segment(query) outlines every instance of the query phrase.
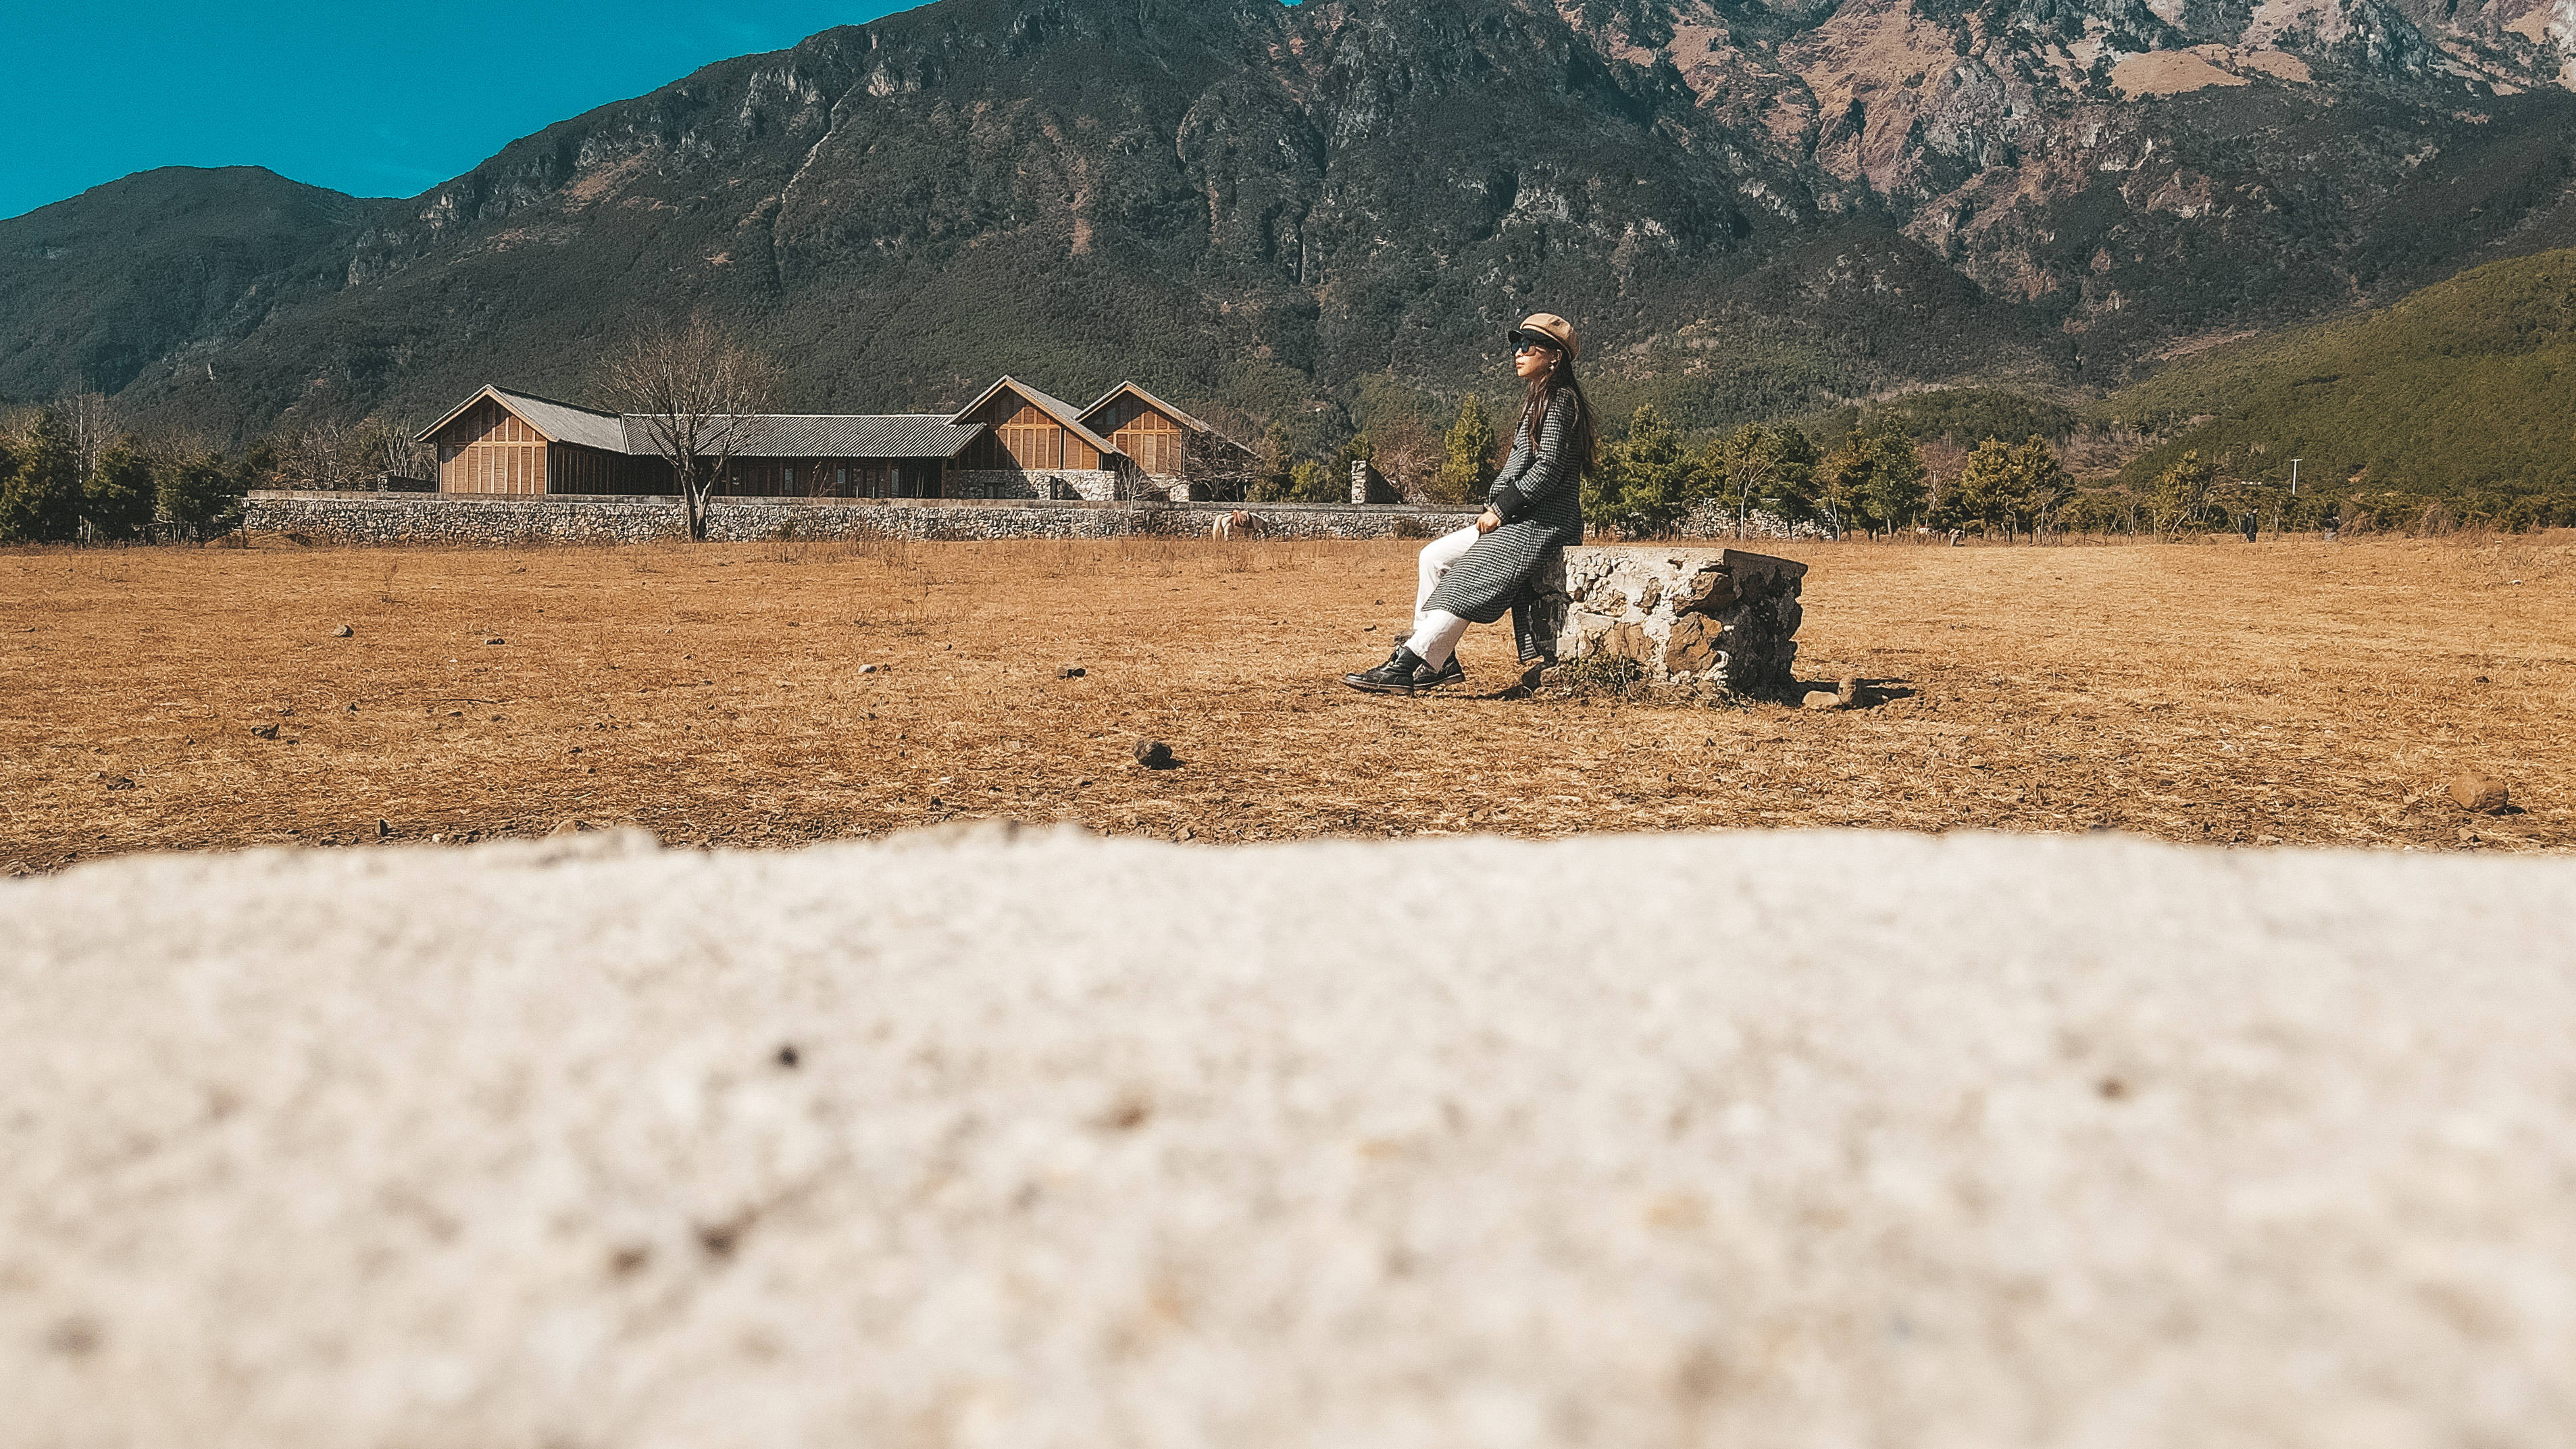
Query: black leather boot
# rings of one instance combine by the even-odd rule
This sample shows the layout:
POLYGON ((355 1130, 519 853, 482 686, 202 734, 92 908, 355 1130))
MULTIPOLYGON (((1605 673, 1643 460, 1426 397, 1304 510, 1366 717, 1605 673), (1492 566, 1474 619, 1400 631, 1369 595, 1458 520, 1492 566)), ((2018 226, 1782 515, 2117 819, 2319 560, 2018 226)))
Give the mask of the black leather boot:
POLYGON ((1372 693, 1411 695, 1419 686, 1418 677, 1428 670, 1425 662, 1405 646, 1399 644, 1387 662, 1372 669, 1343 675, 1343 682, 1350 687, 1372 693))
POLYGON ((1428 690, 1443 686, 1462 682, 1466 675, 1454 652, 1451 657, 1439 670, 1433 670, 1426 664, 1417 671, 1415 685, 1417 691, 1428 690))

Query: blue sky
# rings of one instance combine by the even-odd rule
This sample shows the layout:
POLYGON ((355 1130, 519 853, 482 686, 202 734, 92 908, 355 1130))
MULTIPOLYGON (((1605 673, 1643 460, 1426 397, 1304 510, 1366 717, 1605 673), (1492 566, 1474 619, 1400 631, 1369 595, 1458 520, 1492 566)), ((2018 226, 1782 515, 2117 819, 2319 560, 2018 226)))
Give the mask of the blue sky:
POLYGON ((912 7, 913 0, 725 0, 715 3, 456 0, 448 5, 176 3, 159 0, 94 8, 61 0, 0 0, 0 35, 9 59, 0 94, 0 217, 15 216, 138 170, 170 165, 261 165, 299 181, 365 196, 412 196, 474 165, 514 138, 607 102, 643 93, 721 58, 786 47, 814 32, 912 7))

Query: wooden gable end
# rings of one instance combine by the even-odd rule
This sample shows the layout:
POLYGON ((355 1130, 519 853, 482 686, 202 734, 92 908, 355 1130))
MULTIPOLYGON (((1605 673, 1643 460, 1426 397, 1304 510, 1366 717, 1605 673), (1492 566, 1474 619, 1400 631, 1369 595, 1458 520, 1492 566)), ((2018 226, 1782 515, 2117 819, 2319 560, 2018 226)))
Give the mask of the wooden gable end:
POLYGON ((1186 472, 1186 426, 1162 410, 1131 393, 1123 393, 1085 419, 1086 425, 1104 436, 1148 475, 1181 476, 1186 472))
POLYGON ((963 465, 966 469, 1036 471, 1095 470, 1101 467, 1098 451, 1066 428, 1049 413, 1014 390, 1005 387, 969 418, 987 429, 965 451, 963 465))
POLYGON ((441 493, 540 494, 548 491, 547 440, 529 424, 491 397, 482 398, 453 418, 433 438, 441 493))

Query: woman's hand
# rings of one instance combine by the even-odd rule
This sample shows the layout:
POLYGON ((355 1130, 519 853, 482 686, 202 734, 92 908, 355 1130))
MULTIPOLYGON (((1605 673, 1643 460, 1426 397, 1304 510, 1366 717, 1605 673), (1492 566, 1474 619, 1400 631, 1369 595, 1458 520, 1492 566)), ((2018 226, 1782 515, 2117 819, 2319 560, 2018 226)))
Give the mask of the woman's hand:
POLYGON ((1502 521, 1497 513, 1489 507, 1478 519, 1475 526, 1480 534, 1488 534, 1500 526, 1502 521))

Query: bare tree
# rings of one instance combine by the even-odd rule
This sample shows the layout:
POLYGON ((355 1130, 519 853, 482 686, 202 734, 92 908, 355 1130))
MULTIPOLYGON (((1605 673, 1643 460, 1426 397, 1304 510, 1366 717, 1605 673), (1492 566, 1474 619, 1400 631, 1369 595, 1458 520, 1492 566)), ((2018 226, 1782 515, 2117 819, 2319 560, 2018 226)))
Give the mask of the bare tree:
POLYGON ((1370 430, 1376 448, 1373 463, 1406 502, 1417 505, 1436 502, 1434 486, 1446 458, 1443 442, 1416 414, 1402 413, 1375 423, 1370 430))
POLYGON ((425 480, 436 478, 434 452, 414 437, 413 429, 380 417, 371 420, 360 430, 366 444, 366 470, 379 479, 425 480))
POLYGON ((657 321, 636 333, 612 362, 607 387, 623 411, 635 415, 659 454, 673 467, 691 539, 704 539, 707 500, 748 438, 750 418, 769 409, 780 373, 773 360, 742 343, 734 332, 700 313, 679 326, 657 321))
POLYGON ((1221 404, 1201 410, 1201 420, 1209 425, 1210 433, 1189 432, 1184 441, 1192 497, 1199 501, 1241 502, 1249 497, 1264 466, 1260 451, 1235 442, 1235 438, 1261 436, 1261 425, 1249 414, 1221 404))
POLYGON ((341 418, 327 417, 300 425, 279 439, 277 474, 288 487, 323 490, 353 489, 361 484, 369 462, 370 440, 362 429, 341 418))
POLYGON ((62 393, 49 408, 73 448, 80 485, 86 488, 101 456, 114 437, 108 399, 104 393, 86 386, 62 393))

